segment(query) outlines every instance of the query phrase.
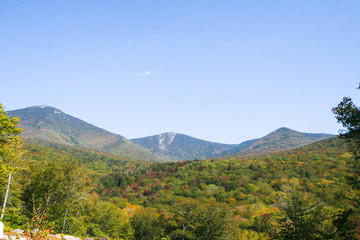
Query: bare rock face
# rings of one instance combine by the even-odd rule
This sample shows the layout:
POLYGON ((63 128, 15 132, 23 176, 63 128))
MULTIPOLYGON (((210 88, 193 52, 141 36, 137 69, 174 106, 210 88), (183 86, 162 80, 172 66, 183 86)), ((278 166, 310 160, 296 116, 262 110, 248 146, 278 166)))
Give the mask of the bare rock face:
POLYGON ((60 234, 55 234, 57 235, 47 235, 47 238, 56 239, 62 239, 62 238, 60 234))
POLYGON ((110 240, 110 238, 108 237, 102 237, 97 240, 110 240))
POLYGON ((82 239, 72 236, 67 235, 62 238, 65 240, 80 240, 82 239))
POLYGON ((11 233, 14 234, 24 234, 24 230, 18 229, 13 230, 11 233))

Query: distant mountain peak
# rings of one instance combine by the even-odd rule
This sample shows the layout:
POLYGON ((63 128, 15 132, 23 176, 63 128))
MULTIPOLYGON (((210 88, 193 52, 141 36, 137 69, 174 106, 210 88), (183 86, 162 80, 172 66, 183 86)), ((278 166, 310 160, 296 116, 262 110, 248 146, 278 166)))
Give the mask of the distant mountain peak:
POLYGON ((285 133, 299 133, 298 131, 285 127, 281 127, 269 133, 268 135, 272 134, 285 133))
POLYGON ((324 135, 333 136, 333 135, 322 133, 309 133, 297 131, 286 127, 282 127, 278 129, 268 134, 268 135, 277 134, 282 134, 286 133, 290 134, 294 134, 311 135, 324 135))
POLYGON ((54 113, 64 113, 61 110, 52 106, 46 105, 42 105, 38 106, 34 106, 26 108, 24 109, 28 109, 41 110, 54 111, 54 113))
POLYGON ((176 135, 179 133, 173 132, 166 132, 164 133, 160 134, 162 135, 176 135))
POLYGON ((57 108, 47 105, 42 105, 38 106, 32 106, 28 108, 42 108, 40 109, 49 108, 55 109, 57 108))
POLYGON ((282 128, 279 128, 273 131, 266 135, 266 136, 277 135, 287 134, 300 133, 300 132, 294 130, 289 128, 284 127, 280 127, 282 128))
POLYGON ((317 141, 323 140, 327 138, 333 137, 334 135, 318 133, 305 133, 296 131, 285 127, 282 127, 272 132, 255 142, 250 146, 236 154, 241 155, 252 155, 261 154, 279 151, 291 149, 301 147, 317 141))
POLYGON ((274 131, 274 132, 279 131, 296 131, 289 128, 285 127, 280 127, 280 128, 274 131))

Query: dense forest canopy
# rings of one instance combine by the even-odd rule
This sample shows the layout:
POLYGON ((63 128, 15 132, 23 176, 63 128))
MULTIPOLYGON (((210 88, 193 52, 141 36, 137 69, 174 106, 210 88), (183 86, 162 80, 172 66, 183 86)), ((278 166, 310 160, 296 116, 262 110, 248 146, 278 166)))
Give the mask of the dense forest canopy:
POLYGON ((21 130, 18 124, 19 119, 9 117, 1 104, 0 108, 0 169, 1 199, 4 198, 8 174, 13 173, 12 185, 4 219, 6 231, 17 228, 26 229, 30 237, 40 239, 51 233, 60 233, 83 237, 98 237, 107 236, 113 239, 359 239, 360 222, 359 205, 359 109, 348 99, 344 99, 334 111, 338 119, 349 130, 340 136, 314 143, 300 148, 262 156, 242 157, 231 157, 218 159, 157 163, 125 158, 110 154, 52 143, 38 145, 31 142, 22 143, 19 135, 21 130))

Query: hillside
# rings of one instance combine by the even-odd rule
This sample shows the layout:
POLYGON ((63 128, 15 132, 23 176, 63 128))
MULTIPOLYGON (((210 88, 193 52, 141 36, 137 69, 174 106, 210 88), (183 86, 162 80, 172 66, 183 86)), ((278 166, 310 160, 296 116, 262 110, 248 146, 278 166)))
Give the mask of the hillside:
POLYGON ((152 163, 148 161, 144 161, 122 157, 118 155, 109 153, 101 152, 94 150, 76 147, 50 142, 44 142, 40 145, 28 140, 24 140, 24 147, 27 152, 27 158, 33 163, 45 164, 47 162, 60 162, 74 164, 85 167, 86 171, 93 173, 91 175, 100 175, 110 173, 115 168, 119 170, 127 171, 134 168, 141 169, 147 169, 152 163))
POLYGON ((282 127, 276 130, 263 137, 252 142, 245 142, 239 145, 239 147, 234 149, 233 152, 228 155, 225 155, 221 158, 224 158, 250 156, 260 155, 287 150, 293 149, 304 146, 308 145, 315 142, 334 137, 335 136, 330 134, 316 133, 303 133, 287 128, 282 127))
MULTIPOLYGON (((347 150, 346 145, 341 139, 334 137, 299 148, 270 154, 263 156, 225 159, 214 159, 202 161, 188 161, 154 164, 146 171, 136 171, 126 174, 115 172, 103 177, 97 190, 103 199, 111 199, 115 197, 122 197, 132 204, 143 206, 149 206, 156 209, 163 214, 164 209, 171 213, 164 217, 165 224, 164 228, 169 227, 166 223, 182 217, 182 208, 190 209, 196 211, 198 205, 206 205, 210 199, 215 199, 219 203, 225 204, 218 207, 225 211, 231 209, 236 216, 237 229, 244 239, 290 239, 288 238, 273 238, 275 234, 283 230, 287 219, 284 217, 288 210, 294 211, 314 224, 313 230, 322 225, 320 221, 337 220, 344 208, 351 208, 350 201, 344 196, 351 196, 351 190, 346 181, 347 172, 351 170, 352 156, 347 150), (307 210, 312 203, 316 204, 316 212, 309 214, 307 210), (292 205, 288 208, 286 204, 292 204, 288 198, 297 197, 296 206, 292 205), (117 184, 118 179, 121 179, 121 185, 117 184), (180 208, 178 212, 172 210, 180 208), (187 208, 187 204, 192 204, 187 208)), ((198 223, 201 227, 207 217, 213 218, 211 211, 205 211, 206 207, 199 213, 201 217, 198 223)), ((337 231, 336 226, 329 223, 326 229, 321 228, 322 234, 331 234, 337 231)), ((293 239, 347 239, 345 238, 329 237, 319 238, 309 237, 293 239)), ((360 219, 354 215, 353 219, 360 219)))
POLYGON ((230 153, 230 157, 239 156, 257 155, 291 149, 307 145, 314 142, 320 141, 327 138, 333 137, 335 135, 325 134, 303 133, 286 128, 281 128, 261 138, 246 141, 240 144, 229 144, 215 143, 191 137, 183 134, 173 133, 167 133, 141 138, 131 139, 134 143, 138 144, 150 150, 154 153, 170 160, 175 161, 214 158, 224 156, 227 158, 230 153))
MULTIPOLYGON (((251 195, 251 191, 245 187, 250 184, 261 186, 266 183, 266 189, 259 189, 259 195, 255 195, 263 200, 274 191, 286 191, 279 188, 278 183, 285 185, 290 184, 290 178, 293 185, 300 184, 304 187, 309 187, 311 183, 317 186, 308 191, 320 193, 324 193, 325 189, 341 186, 345 186, 344 178, 350 162, 354 160, 348 151, 345 142, 339 138, 335 137, 307 145, 303 147, 262 156, 226 159, 211 159, 203 161, 187 161, 153 164, 145 173, 141 170, 128 173, 133 177, 128 186, 124 186, 120 189, 116 186, 107 185, 100 186, 100 190, 114 188, 118 190, 128 189, 126 196, 138 205, 150 199, 159 204, 164 204, 164 195, 171 202, 168 198, 179 196, 195 198, 201 196, 214 197, 219 201, 227 201, 230 197, 238 198, 239 203, 248 201, 238 196, 239 192, 251 195), (323 179, 336 181, 336 185, 332 184, 324 185, 320 184, 323 179), (150 195, 139 197, 144 190, 153 192, 150 195), (135 181, 144 182, 134 188, 135 181), (213 185, 217 185, 218 191, 220 188, 224 191, 220 194, 213 185), (155 194, 158 198, 152 199, 155 194), (212 191, 208 190, 213 187, 212 191)), ((113 173, 104 178, 118 178, 125 175, 113 173)), ((335 197, 329 197, 329 201, 336 203, 335 197)))
POLYGON ((20 123, 23 131, 21 136, 25 139, 39 143, 44 142, 50 142, 72 146, 86 148, 111 153, 126 157, 144 160, 156 161, 160 161, 160 158, 152 153, 147 149, 133 143, 121 135, 115 134, 95 126, 65 113, 58 109, 47 106, 36 106, 12 111, 8 111, 9 116, 20 117, 20 123))

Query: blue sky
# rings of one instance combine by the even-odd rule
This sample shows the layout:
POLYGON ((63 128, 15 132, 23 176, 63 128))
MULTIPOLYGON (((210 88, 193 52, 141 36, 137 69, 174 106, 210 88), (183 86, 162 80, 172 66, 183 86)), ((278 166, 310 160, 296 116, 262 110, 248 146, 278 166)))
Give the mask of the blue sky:
POLYGON ((7 111, 42 104, 56 107, 65 112, 95 125, 130 138, 135 138, 167 132, 176 132, 211 141, 226 143, 239 143, 245 140, 261 137, 280 127, 288 127, 301 132, 320 132, 337 134, 340 127, 330 110, 345 96, 351 96, 355 102, 360 103, 359 92, 356 88, 360 81, 360 0, 334 1, 330 0, 308 1, 270 1, 266 0, 236 1, 187 0, 175 1, 146 0, 108 1, 0 1, 0 99, 7 111))

